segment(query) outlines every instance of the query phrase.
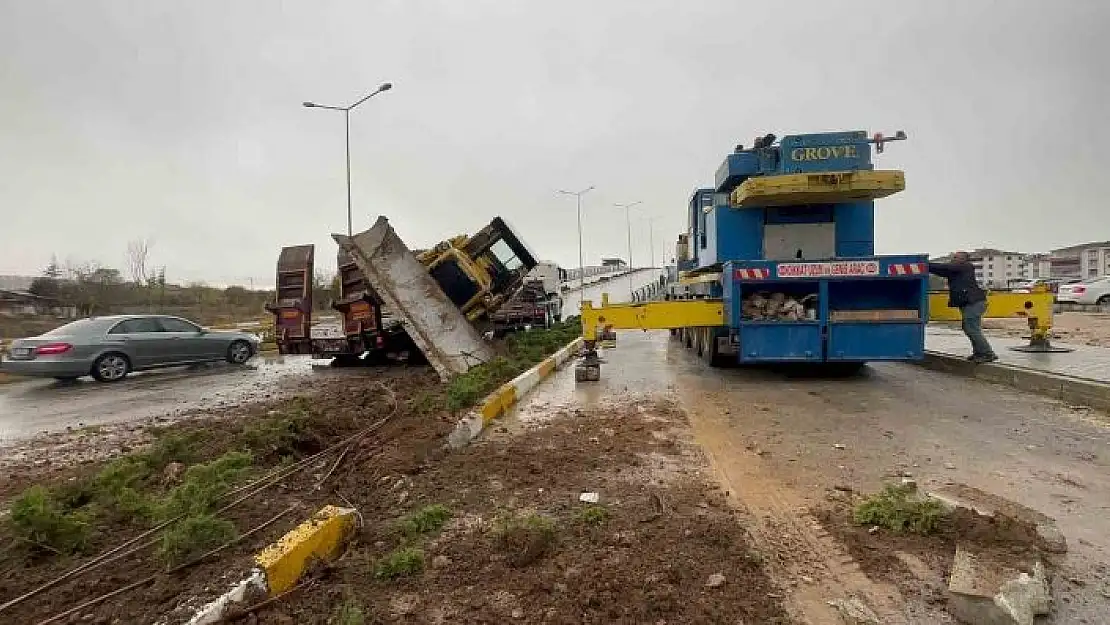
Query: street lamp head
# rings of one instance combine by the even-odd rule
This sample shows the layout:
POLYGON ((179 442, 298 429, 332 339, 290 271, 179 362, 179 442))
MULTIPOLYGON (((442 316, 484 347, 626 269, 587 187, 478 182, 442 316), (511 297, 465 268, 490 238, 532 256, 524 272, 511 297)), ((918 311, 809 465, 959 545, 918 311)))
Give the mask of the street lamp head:
POLYGON ((386 82, 384 83, 383 83, 379 86, 378 90, 383 92, 389 90, 393 87, 392 83, 386 82))
POLYGON ((318 106, 314 103, 309 101, 306 101, 302 103, 304 107, 308 108, 312 108, 318 106))

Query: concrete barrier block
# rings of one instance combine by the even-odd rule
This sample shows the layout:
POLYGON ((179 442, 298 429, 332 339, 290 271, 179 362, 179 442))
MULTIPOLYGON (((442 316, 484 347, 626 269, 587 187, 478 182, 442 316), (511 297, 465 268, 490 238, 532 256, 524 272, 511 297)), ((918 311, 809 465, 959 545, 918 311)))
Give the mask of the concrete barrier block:
POLYGON ((448 437, 447 442, 450 447, 457 448, 464 446, 479 436, 489 424, 506 413, 538 384, 553 373, 564 363, 576 354, 582 343, 582 338, 577 338, 550 356, 505 384, 485 398, 477 408, 457 423, 455 428, 448 437))
POLYGON ((1047 614, 1052 604, 1044 566, 1040 561, 1029 564, 1032 574, 982 558, 966 546, 958 545, 952 563, 948 586, 949 600, 948 608, 952 615, 964 622, 979 625, 1034 625, 1035 616, 1047 614))
POLYGON ((299 580, 313 559, 329 560, 337 554, 343 544, 354 521, 356 511, 351 508, 342 508, 328 505, 310 518, 255 556, 255 562, 264 572, 268 589, 271 595, 277 595, 294 586, 299 580))
POLYGON ((934 352, 927 352, 924 359, 918 363, 927 368, 941 372, 973 378, 988 382, 1005 385, 1024 391, 1063 401, 1069 404, 1087 406, 1093 409, 1110 412, 1110 385, 1096 381, 1059 375, 1048 372, 996 363, 975 365, 955 356, 934 352))

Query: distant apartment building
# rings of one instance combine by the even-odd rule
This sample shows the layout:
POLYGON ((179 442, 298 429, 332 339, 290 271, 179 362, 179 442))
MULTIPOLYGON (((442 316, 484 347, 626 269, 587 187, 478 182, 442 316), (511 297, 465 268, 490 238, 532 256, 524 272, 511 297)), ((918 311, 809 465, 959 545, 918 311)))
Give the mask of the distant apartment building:
POLYGON ((969 252, 970 259, 975 268, 977 281, 983 286, 989 288, 1006 288, 1026 280, 1026 255, 1018 252, 1006 251, 989 248, 984 248, 969 252))
POLYGON ((1065 279, 1088 279, 1101 276, 1110 275, 1110 241, 1105 241, 1072 246, 1051 250, 1048 256, 1051 272, 1051 277, 1065 279))
POLYGON ((1028 254, 1023 259, 1024 263, 1023 278, 1026 280, 1046 279, 1052 277, 1052 266, 1049 254, 1028 254))

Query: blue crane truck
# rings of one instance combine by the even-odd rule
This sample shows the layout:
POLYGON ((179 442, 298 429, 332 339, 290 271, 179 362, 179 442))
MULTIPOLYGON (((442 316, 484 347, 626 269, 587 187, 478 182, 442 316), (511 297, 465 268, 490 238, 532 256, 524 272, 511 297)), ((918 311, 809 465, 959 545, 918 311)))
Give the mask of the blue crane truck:
POLYGON ((690 198, 688 231, 678 240, 680 281, 665 301, 615 305, 583 303, 582 316, 586 350, 577 375, 580 380, 598 379, 599 371, 596 342, 618 328, 665 329, 713 366, 735 363, 833 363, 852 369, 868 361, 912 361, 924 358, 925 326, 929 317, 928 260, 925 254, 875 255, 875 201, 905 189, 903 171, 874 169, 871 156, 888 142, 906 138, 901 131, 891 138, 854 131, 758 137, 751 147, 737 146, 717 169, 714 186, 697 189, 690 198))

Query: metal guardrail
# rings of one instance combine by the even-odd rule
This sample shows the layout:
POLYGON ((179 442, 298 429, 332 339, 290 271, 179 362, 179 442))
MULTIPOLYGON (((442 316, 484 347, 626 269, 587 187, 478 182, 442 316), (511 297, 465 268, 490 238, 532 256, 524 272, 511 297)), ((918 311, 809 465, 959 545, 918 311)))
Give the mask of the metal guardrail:
POLYGON ((633 291, 632 294, 632 303, 662 300, 667 290, 668 282, 655 280, 651 283, 633 291))

